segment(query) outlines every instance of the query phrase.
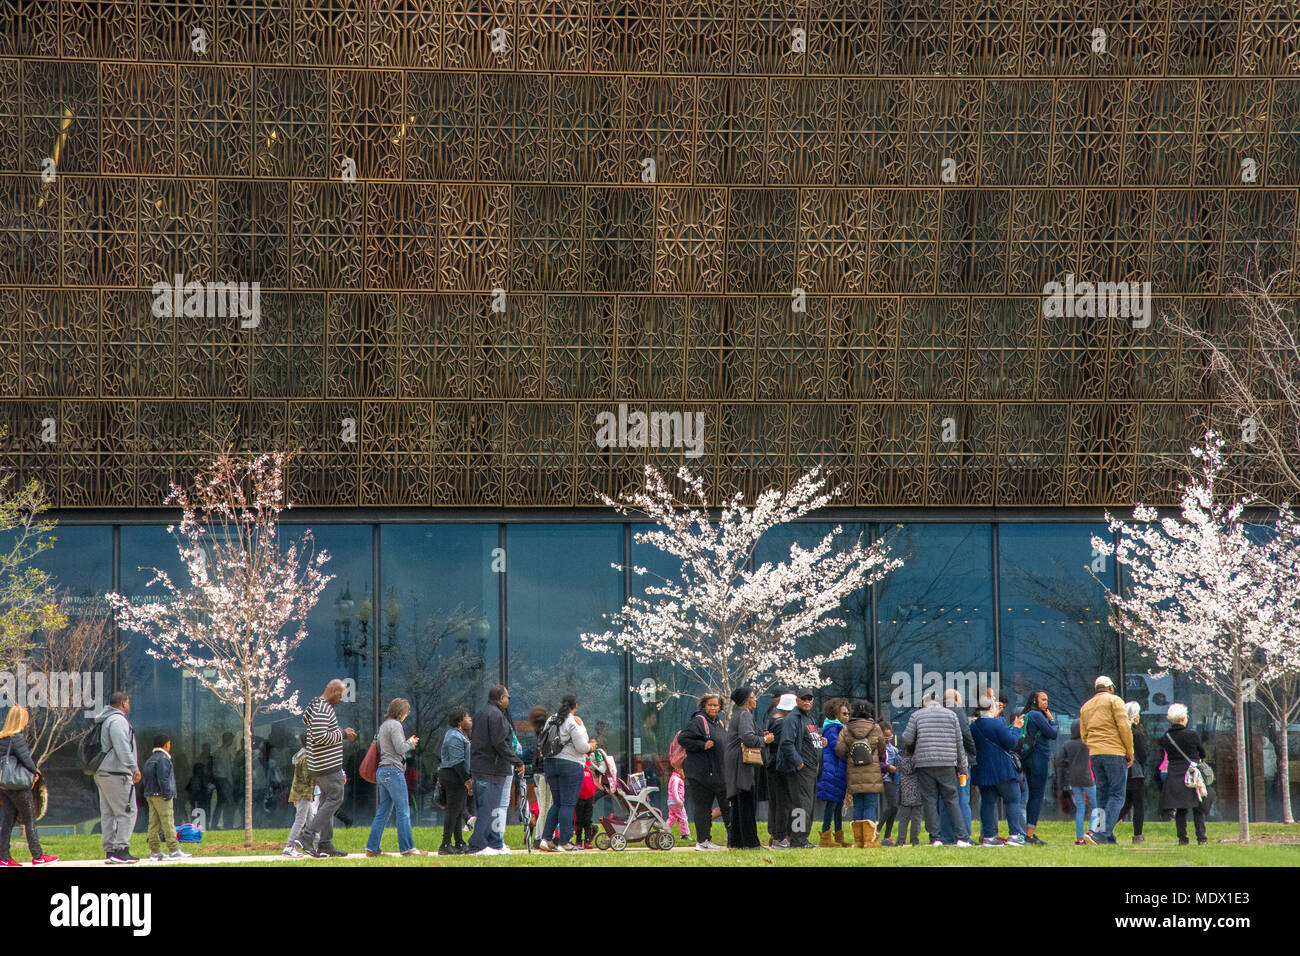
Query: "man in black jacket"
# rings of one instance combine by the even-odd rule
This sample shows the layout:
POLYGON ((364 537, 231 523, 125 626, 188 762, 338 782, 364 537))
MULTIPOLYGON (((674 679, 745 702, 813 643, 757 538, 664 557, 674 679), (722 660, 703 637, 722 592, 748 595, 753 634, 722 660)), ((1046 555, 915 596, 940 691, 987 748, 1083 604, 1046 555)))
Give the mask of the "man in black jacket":
POLYGON ((474 831, 469 846, 470 852, 485 855, 509 854, 510 850, 503 843, 509 803, 511 773, 523 775, 524 764, 515 747, 513 724, 508 708, 509 692, 505 686, 495 684, 489 691, 487 704, 472 720, 470 764, 478 810, 474 831))
POLYGON ((793 779, 792 804, 789 811, 790 821, 790 843, 792 848, 811 848, 815 846, 808 839, 814 817, 816 794, 816 783, 820 769, 820 738, 815 717, 812 713, 814 694, 810 691, 802 691, 798 697, 796 709, 783 721, 783 733, 792 736, 801 761, 793 779))
POLYGON ((699 708, 678 735, 677 740, 686 752, 684 771, 687 795, 691 802, 697 839, 696 850, 708 851, 723 849, 711 841, 711 826, 713 803, 717 801, 727 832, 728 846, 736 846, 731 829, 730 807, 727 798, 723 756, 726 748, 726 730, 719 717, 721 698, 716 695, 706 694, 699 699, 699 708))
MULTIPOLYGON (((768 814, 769 846, 774 849, 788 847, 789 833, 789 805, 785 795, 787 788, 783 768, 778 769, 782 722, 790 711, 780 706, 786 691, 780 687, 774 687, 772 693, 772 701, 765 723, 765 732, 774 735, 768 746, 767 760, 763 768, 763 779, 768 798, 768 814)), ((793 708, 795 703, 791 700, 787 702, 793 708)))

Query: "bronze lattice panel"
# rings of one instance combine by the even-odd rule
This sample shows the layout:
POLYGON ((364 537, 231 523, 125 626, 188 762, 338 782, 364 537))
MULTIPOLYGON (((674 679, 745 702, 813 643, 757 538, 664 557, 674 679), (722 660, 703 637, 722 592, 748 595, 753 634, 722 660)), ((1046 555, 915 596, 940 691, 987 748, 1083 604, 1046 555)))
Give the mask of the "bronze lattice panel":
POLYGON ((595 416, 618 409, 704 414, 702 468, 720 491, 753 492, 819 462, 847 487, 846 505, 1112 505, 1172 499, 1177 459, 1208 423, 1233 427, 1203 378, 1204 356, 1160 326, 1042 315, 1043 284, 1064 277, 1152 282, 1154 313, 1178 307, 1232 334, 1234 277, 1256 260, 1266 273, 1296 264, 1300 187, 1300 21, 1280 0, 1173 0, 1137 5, 1101 0, 586 0, 448 0, 421 5, 385 0, 0 0, 0 422, 8 427, 0 464, 48 481, 58 507, 149 507, 208 450, 205 437, 233 423, 248 448, 298 448, 291 494, 307 506, 585 506, 631 485, 641 464, 681 461, 673 448, 597 448, 595 416), (260 283, 260 321, 152 314, 153 284, 179 274, 201 281, 260 283), (1094 28, 1106 29, 1106 53, 1091 50, 1094 28), (42 163, 57 153, 57 179, 45 182, 42 163))

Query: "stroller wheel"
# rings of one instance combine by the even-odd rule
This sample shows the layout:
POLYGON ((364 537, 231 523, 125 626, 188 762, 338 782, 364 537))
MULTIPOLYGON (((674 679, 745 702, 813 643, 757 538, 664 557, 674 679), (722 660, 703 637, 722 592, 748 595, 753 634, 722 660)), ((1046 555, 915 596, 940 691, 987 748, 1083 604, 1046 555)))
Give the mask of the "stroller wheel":
POLYGON ((611 838, 606 832, 600 832, 595 835, 593 842, 596 849, 606 851, 610 849, 611 845, 611 838))
POLYGON ((626 838, 621 834, 614 834, 610 839, 610 846, 615 851, 622 851, 626 849, 627 845, 626 838))
POLYGON ((675 844, 674 835, 670 832, 666 830, 660 831, 657 839, 655 848, 660 850, 667 851, 672 850, 675 844))

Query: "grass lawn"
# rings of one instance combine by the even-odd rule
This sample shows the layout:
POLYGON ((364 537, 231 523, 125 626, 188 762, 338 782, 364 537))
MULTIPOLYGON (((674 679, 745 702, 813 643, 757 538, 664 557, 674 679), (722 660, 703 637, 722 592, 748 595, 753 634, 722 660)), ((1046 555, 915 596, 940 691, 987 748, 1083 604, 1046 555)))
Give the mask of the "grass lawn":
MULTIPOLYGON (((1178 847, 1172 822, 1146 826, 1147 843, 1134 847, 1128 842, 1130 829, 1121 825, 1120 846, 1075 846, 1073 822, 1050 822, 1039 825, 1038 835, 1052 845, 1044 847, 960 848, 905 847, 874 850, 834 849, 697 853, 693 848, 665 853, 633 847, 624 852, 592 851, 573 854, 524 853, 522 827, 508 827, 507 841, 514 853, 498 857, 443 856, 366 858, 363 854, 368 828, 336 829, 335 844, 355 856, 333 860, 290 860, 280 856, 287 830, 255 830, 253 849, 243 847, 243 831, 213 831, 205 834, 203 843, 181 845, 197 857, 265 856, 267 861, 230 864, 240 866, 300 866, 323 867, 356 866, 587 866, 736 866, 759 865, 802 866, 1073 866, 1169 867, 1174 866, 1300 866, 1300 845, 1235 844, 1217 842, 1236 839, 1236 823, 1209 823, 1209 845, 1178 847)), ((43 838, 45 851, 69 859, 101 859, 103 855, 98 834, 43 838)), ((1268 839, 1287 835, 1300 841, 1300 825, 1253 824, 1251 834, 1268 839)), ((435 850, 441 839, 441 828, 416 828, 416 846, 435 850)), ((144 834, 136 833, 132 840, 132 850, 138 857, 147 854, 144 834)), ((384 833, 384 851, 396 853, 396 834, 392 826, 384 833)), ((18 861, 27 863, 25 848, 15 834, 14 850, 18 861)), ((759 835, 766 841, 763 825, 759 835)))

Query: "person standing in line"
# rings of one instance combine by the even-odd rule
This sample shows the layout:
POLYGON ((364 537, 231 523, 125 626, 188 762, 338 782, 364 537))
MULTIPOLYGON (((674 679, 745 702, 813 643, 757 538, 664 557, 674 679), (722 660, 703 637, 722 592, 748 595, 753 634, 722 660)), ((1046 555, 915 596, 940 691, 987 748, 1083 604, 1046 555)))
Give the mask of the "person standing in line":
MULTIPOLYGON (((532 771, 537 805, 536 821, 539 821, 535 838, 535 848, 539 845, 542 838, 539 824, 547 818, 551 802, 551 797, 545 774, 545 762, 536 746, 533 751, 532 771)), ((540 740, 541 733, 551 713, 545 705, 537 704, 529 711, 529 721, 536 739, 540 740)))
POLYGON ((821 770, 816 787, 816 798, 825 802, 819 846, 826 848, 846 845, 843 829, 843 811, 847 788, 847 768, 845 762, 836 752, 836 744, 850 718, 850 711, 847 701, 841 698, 832 698, 824 704, 821 734, 824 741, 821 770))
MULTIPOLYGON (((881 846, 878 836, 877 825, 880 797, 884 791, 883 766, 886 756, 885 738, 874 718, 874 710, 870 702, 860 699, 854 701, 852 710, 844 727, 838 735, 833 754, 846 766, 846 792, 852 796, 854 847, 875 849, 881 846)), ((829 750, 826 755, 829 760, 832 754, 829 750)))
POLYGON ((510 778, 512 774, 522 777, 525 769, 524 763, 516 748, 511 716, 508 709, 510 698, 508 688, 503 685, 494 685, 489 690, 487 703, 472 720, 471 743, 471 757, 477 813, 474 831, 469 844, 470 852, 487 856, 509 854, 511 850, 504 842, 510 795, 510 778))
POLYGON ((322 695, 312 700, 302 716, 308 730, 308 768, 321 792, 318 808, 304 826, 294 845, 300 851, 315 858, 343 857, 347 854, 333 846, 333 817, 343 803, 346 777, 343 767, 343 742, 355 739, 358 733, 352 728, 340 729, 335 709, 344 697, 345 683, 338 678, 329 682, 322 695))
POLYGON ((890 838, 898 813, 898 769, 897 764, 899 753, 893 737, 892 725, 886 720, 879 720, 879 725, 885 745, 885 757, 882 763, 882 778, 883 788, 881 800, 881 816, 878 822, 878 837, 882 846, 896 846, 895 842, 890 838))
POLYGON ((771 836, 770 848, 775 849, 790 849, 790 818, 794 812, 798 782, 798 772, 804 768, 798 745, 798 727, 790 727, 787 732, 787 721, 797 723, 798 719, 793 711, 798 709, 798 702, 792 693, 783 693, 768 719, 768 730, 775 733, 775 753, 770 764, 766 768, 768 793, 771 797, 771 805, 768 811, 767 831, 771 836))
POLYGON ((133 729, 129 721, 130 697, 122 692, 114 692, 102 721, 100 737, 103 760, 93 776, 100 798, 102 844, 107 864, 130 864, 139 861, 130 854, 129 841, 137 819, 135 787, 143 777, 138 763, 133 729))
POLYGON ((212 780, 216 794, 216 802, 212 819, 212 829, 229 828, 233 823, 236 810, 234 800, 234 777, 235 757, 234 734, 228 731, 222 734, 222 742, 212 754, 212 780))
POLYGON ((294 844, 302 829, 318 805, 319 792, 308 766, 308 739, 305 732, 299 737, 301 746, 291 759, 294 770, 290 788, 289 801, 295 806, 295 815, 281 855, 291 858, 301 858, 303 855, 294 844))
POLYGON ((154 737, 152 753, 144 765, 141 784, 149 810, 147 839, 151 859, 156 861, 190 859, 191 855, 181 849, 176 834, 173 802, 177 795, 174 768, 170 752, 171 742, 169 735, 159 731, 154 737), (164 842, 169 852, 164 855, 162 848, 164 842))
POLYGON ((546 778, 551 790, 551 805, 542 827, 542 838, 538 847, 545 852, 573 852, 581 848, 573 842, 576 820, 576 813, 584 782, 588 755, 598 750, 598 741, 588 736, 585 726, 577 712, 578 701, 575 695, 569 694, 562 697, 560 708, 548 721, 554 728, 562 747, 556 755, 545 759, 546 778))
POLYGON ((1205 759, 1205 750, 1196 732, 1187 727, 1188 717, 1187 707, 1179 702, 1169 706, 1166 716, 1171 725, 1159 742, 1168 760, 1168 769, 1159 806, 1162 812, 1174 811, 1178 845, 1188 845, 1187 818, 1188 810, 1192 811, 1198 846, 1207 844, 1206 819, 1206 802, 1203 794, 1186 785, 1185 777, 1191 764, 1205 759))
MULTIPOLYGON (((960 692, 954 686, 943 691, 944 706, 958 717, 968 768, 975 761, 975 749, 970 730, 970 719, 960 692)), ((972 834, 972 813, 970 795, 970 782, 968 773, 958 777, 958 803, 966 833, 972 834)), ((956 836, 947 813, 946 804, 941 801, 937 804, 940 824, 940 839, 946 844, 954 843, 956 836)))
POLYGON ((687 812, 685 805, 685 785, 684 770, 681 763, 672 765, 666 794, 668 811, 665 827, 667 831, 671 833, 674 826, 678 826, 680 838, 685 841, 690 837, 687 812))
POLYGON ((395 698, 390 703, 378 734, 379 760, 376 777, 378 791, 377 808, 370 830, 366 847, 366 857, 378 857, 383 855, 381 849, 382 836, 390 814, 395 812, 399 851, 402 856, 423 855, 415 848, 409 809, 409 800, 404 767, 406 754, 418 744, 418 736, 404 737, 403 721, 410 715, 410 702, 403 698, 395 698))
POLYGON ((1134 750, 1134 760, 1128 772, 1125 802, 1119 814, 1119 820, 1123 820, 1131 809, 1133 827, 1132 844, 1140 844, 1146 842, 1143 833, 1144 823, 1146 778, 1145 773, 1145 764, 1148 754, 1148 743, 1145 731, 1140 722, 1141 714, 1141 705, 1134 701, 1125 703, 1125 710, 1132 723, 1132 731, 1134 750))
POLYGON ((919 845, 924 800, 916 773, 914 756, 905 746, 897 755, 898 813, 898 837, 897 846, 902 847, 919 845))
POLYGON ((1092 845, 1097 842, 1092 831, 1085 828, 1085 820, 1088 807, 1097 808, 1097 793, 1088 750, 1081 738, 1081 723, 1075 720, 1071 728, 1071 737, 1057 756, 1057 780, 1062 792, 1071 794, 1075 812, 1076 834, 1075 845, 1092 845))
POLYGON ((1047 691, 1037 690, 1029 694, 1024 713, 1023 732, 1031 749, 1022 763, 1026 782, 1025 831, 1026 842, 1033 845, 1046 845, 1035 834, 1049 774, 1054 742, 1059 734, 1058 725, 1048 706, 1049 702, 1047 691))
POLYGON ((785 763, 795 762, 792 771, 787 774, 783 799, 788 798, 789 838, 791 848, 813 848, 817 846, 809 840, 815 804, 815 791, 820 759, 819 739, 811 713, 814 696, 811 692, 805 691, 795 699, 795 707, 782 722, 781 753, 786 755, 785 763))
POLYGON ((472 718, 464 707, 454 707, 448 714, 448 732, 443 736, 438 780, 445 796, 446 804, 443 817, 443 832, 438 855, 458 855, 467 852, 468 848, 464 842, 461 821, 473 785, 471 771, 471 748, 472 718))
POLYGON ((997 716, 1002 706, 989 694, 981 701, 983 705, 976 720, 970 726, 977 755, 973 773, 973 783, 979 788, 980 801, 981 845, 989 847, 1002 846, 998 838, 998 799, 1002 800, 1009 826, 1008 846, 1022 846, 1027 843, 1022 829, 1019 778, 1010 756, 1017 743, 1024 723, 1023 715, 1016 718, 1011 731, 997 716))
POLYGON ((968 774, 968 758, 963 744, 962 721, 954 711, 942 705, 936 693, 931 692, 926 698, 921 708, 912 714, 902 739, 905 748, 911 748, 923 799, 923 811, 928 835, 932 846, 942 846, 939 812, 940 802, 944 805, 954 829, 955 843, 958 847, 969 847, 969 831, 965 829, 959 798, 959 777, 968 774))
MULTIPOLYGON (((690 803, 696 835, 696 850, 712 851, 725 849, 712 841, 712 813, 715 800, 721 812, 724 826, 729 831, 731 823, 724 766, 724 755, 727 744, 727 732, 720 719, 721 699, 717 694, 706 694, 699 697, 697 710, 678 734, 678 741, 686 753, 684 768, 687 796, 690 803)), ((728 846, 735 838, 728 831, 728 846)))
POLYGON ((1098 676, 1094 683, 1094 696, 1081 707, 1079 720, 1083 742, 1087 745, 1096 782, 1098 804, 1104 812, 1101 829, 1094 834, 1099 843, 1116 843, 1113 831, 1125 798, 1128 769, 1134 762, 1133 738, 1130 721, 1122 699, 1115 695, 1113 682, 1107 676, 1098 676))
POLYGON ((731 810, 731 825, 729 831, 736 843, 728 848, 745 849, 761 849, 757 828, 755 792, 758 765, 743 762, 743 749, 748 748, 763 756, 766 752, 766 745, 774 739, 774 734, 758 732, 754 716, 757 704, 756 696, 751 686, 743 686, 732 693, 734 708, 729 729, 724 757, 727 796, 731 810))
MULTIPOLYGON (((761 776, 768 800, 767 821, 770 848, 778 848, 783 839, 788 844, 789 807, 783 805, 784 783, 778 779, 778 757, 780 738, 780 723, 789 712, 779 708, 787 692, 781 686, 773 686, 771 693, 770 705, 764 719, 764 731, 772 736, 766 748, 765 760, 761 776)), ((792 695, 790 699, 791 710, 796 706, 792 695)))
POLYGON ((32 786, 14 790, 0 789, 0 867, 17 867, 22 865, 12 859, 10 850, 12 831, 17 821, 22 823, 34 867, 54 862, 60 858, 46 854, 41 847, 36 821, 37 811, 33 787, 41 786, 41 774, 31 755, 25 732, 29 722, 29 713, 25 707, 13 706, 8 710, 0 735, 0 761, 14 760, 34 777, 32 786))

